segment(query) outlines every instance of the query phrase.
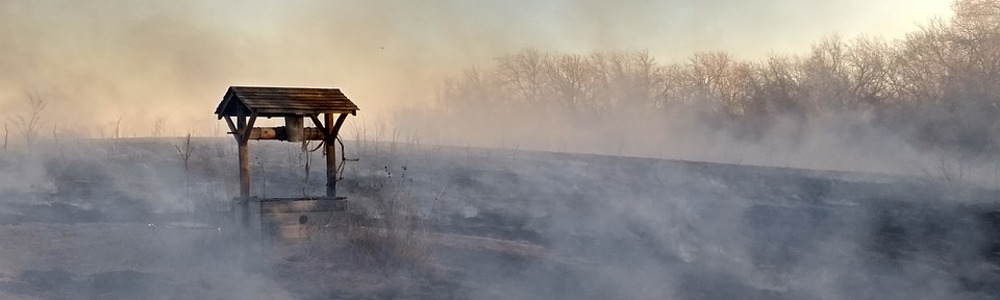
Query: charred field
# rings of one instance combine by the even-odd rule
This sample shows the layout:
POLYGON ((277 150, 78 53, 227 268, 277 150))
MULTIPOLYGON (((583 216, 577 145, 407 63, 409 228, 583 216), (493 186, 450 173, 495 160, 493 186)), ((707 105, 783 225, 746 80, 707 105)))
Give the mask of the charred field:
MULTIPOLYGON (((178 139, 82 140, 71 148, 35 146, 48 150, 11 152, 0 157, 0 207, 0 295, 6 299, 445 299, 636 299, 668 297, 678 299, 809 299, 835 295, 840 298, 990 299, 1000 291, 1000 208, 996 191, 920 178, 611 156, 349 141, 345 155, 359 160, 346 162, 340 186, 350 205, 344 217, 355 221, 347 227, 320 222, 300 226, 309 238, 292 240, 249 238, 227 213, 234 188, 235 158, 229 139, 196 139, 190 166, 186 170, 173 148, 178 139)), ((321 153, 302 152, 299 146, 262 142, 254 154, 255 195, 267 197, 296 196, 321 193, 323 176, 311 163, 322 159, 321 153)))
POLYGON ((0 299, 969 299, 1000 299, 1000 0, 708 1, 250 1, 2 0, 0 12, 0 299))

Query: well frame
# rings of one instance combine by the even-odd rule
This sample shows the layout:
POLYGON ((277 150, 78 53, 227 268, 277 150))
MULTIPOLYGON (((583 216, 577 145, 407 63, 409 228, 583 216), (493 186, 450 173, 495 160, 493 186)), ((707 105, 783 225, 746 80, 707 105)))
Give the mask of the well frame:
POLYGON ((298 225, 306 225, 310 214, 343 210, 345 198, 337 196, 338 166, 336 155, 336 143, 339 132, 349 115, 356 115, 359 108, 337 88, 246 86, 230 86, 215 111, 218 118, 225 121, 238 146, 239 174, 240 179, 239 196, 234 200, 242 226, 268 229, 266 224, 291 225, 287 214, 300 214, 298 225), (249 140, 274 140, 296 142, 307 140, 323 141, 326 159, 326 192, 324 196, 293 198, 258 198, 251 195, 250 149, 249 140), (285 127, 253 127, 258 117, 280 117, 285 119, 285 127), (309 119, 315 127, 304 127, 305 119, 309 119))

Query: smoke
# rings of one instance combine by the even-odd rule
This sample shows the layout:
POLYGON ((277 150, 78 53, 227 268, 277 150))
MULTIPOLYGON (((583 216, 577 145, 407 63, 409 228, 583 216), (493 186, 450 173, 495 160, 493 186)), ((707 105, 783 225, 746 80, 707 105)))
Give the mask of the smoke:
MULTIPOLYGON (((12 124, 30 108, 24 98, 35 94, 48 101, 41 143, 15 146, 0 154, 0 194, 4 240, 27 241, 0 248, 0 291, 51 299, 98 295, 115 298, 109 291, 139 285, 130 295, 157 296, 195 288, 189 298, 286 299, 313 292, 288 287, 324 288, 332 284, 359 285, 352 274, 309 274, 281 269, 290 262, 258 262, 259 256, 218 235, 221 216, 201 213, 218 211, 234 193, 235 157, 230 139, 198 141, 190 171, 173 154, 175 140, 117 139, 144 135, 219 135, 224 127, 209 114, 228 85, 340 86, 362 109, 362 118, 349 120, 347 156, 362 160, 348 165, 346 184, 391 178, 403 182, 433 229, 519 241, 547 250, 543 258, 454 250, 437 253, 453 284, 435 288, 470 298, 846 298, 971 298, 992 292, 988 284, 996 282, 995 261, 979 252, 988 241, 975 215, 979 208, 958 209, 990 197, 935 181, 887 176, 704 164, 636 158, 651 157, 784 167, 890 173, 982 182, 996 179, 995 166, 946 151, 932 152, 864 110, 813 115, 775 114, 761 124, 719 117, 718 98, 697 94, 673 109, 660 102, 616 111, 600 106, 595 110, 520 103, 528 93, 514 95, 490 89, 499 59, 529 47, 544 55, 567 53, 582 57, 626 49, 645 49, 658 62, 686 62, 692 52, 725 49, 740 57, 763 57, 773 51, 797 53, 828 32, 901 34, 925 13, 943 11, 940 5, 885 1, 869 6, 863 1, 774 1, 762 3, 664 1, 488 2, 290 1, 285 3, 205 1, 141 2, 123 1, 5 1, 0 4, 0 119, 12 124), (457 82, 475 77, 486 82, 465 97, 452 98, 445 77, 457 82), (199 219, 192 224, 162 223, 173 214, 199 219), (58 285, 75 294, 43 294, 58 285), (316 277, 291 286, 286 278, 316 277), (77 137, 115 137, 104 141, 77 137), (572 152, 557 154, 521 150, 572 152)), ((254 196, 312 196, 322 191, 321 167, 302 172, 307 163, 320 161, 320 153, 298 153, 300 145, 253 144, 254 196)), ((610 98, 617 105, 650 95, 625 84, 610 98)), ((419 283, 418 276, 402 275, 399 281, 419 283)))
POLYGON ((350 149, 362 160, 351 164, 346 187, 349 192, 351 184, 388 176, 401 182, 435 230, 532 243, 544 247, 544 255, 524 256, 440 246, 436 251, 439 264, 459 267, 456 294, 459 298, 486 299, 522 298, 527 299, 711 299, 724 298, 781 299, 821 298, 846 299, 866 298, 976 299, 996 292, 987 283, 996 281, 995 256, 986 250, 995 245, 992 226, 981 218, 995 209, 990 199, 995 192, 953 187, 929 181, 890 176, 726 165, 612 156, 503 150, 463 147, 417 146, 403 141, 350 149))
POLYGON ((779 1, 750 4, 721 1, 693 3, 674 1, 662 2, 628 1, 612 7, 600 1, 558 2, 491 2, 443 1, 432 5, 386 1, 301 1, 278 3, 263 1, 184 1, 168 3, 106 0, 85 2, 57 1, 3 1, 0 14, 0 119, 10 122, 26 107, 25 94, 39 94, 53 104, 47 113, 52 125, 93 137, 105 136, 120 117, 127 136, 150 136, 153 119, 164 118, 165 135, 214 135, 222 131, 209 114, 228 85, 338 86, 359 103, 373 123, 390 122, 389 114, 399 108, 432 105, 443 78, 469 66, 482 64, 499 55, 527 47, 574 52, 644 48, 667 59, 680 58, 699 50, 733 49, 742 55, 759 56, 774 51, 805 48, 817 35, 838 31, 848 35, 874 31, 897 34, 928 14, 938 14, 942 5, 906 3, 907 10, 890 13, 885 2, 868 8, 857 3, 779 1))

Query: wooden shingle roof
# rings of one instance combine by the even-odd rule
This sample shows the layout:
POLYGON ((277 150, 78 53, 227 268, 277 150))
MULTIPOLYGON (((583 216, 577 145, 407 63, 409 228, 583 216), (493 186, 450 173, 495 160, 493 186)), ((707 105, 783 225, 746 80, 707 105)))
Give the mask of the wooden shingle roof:
POLYGON ((260 117, 276 117, 290 115, 315 115, 325 113, 348 113, 355 115, 359 108, 352 102, 337 88, 270 87, 248 86, 231 86, 226 93, 215 112, 220 119, 225 116, 236 116, 240 114, 249 115, 254 112, 260 117))

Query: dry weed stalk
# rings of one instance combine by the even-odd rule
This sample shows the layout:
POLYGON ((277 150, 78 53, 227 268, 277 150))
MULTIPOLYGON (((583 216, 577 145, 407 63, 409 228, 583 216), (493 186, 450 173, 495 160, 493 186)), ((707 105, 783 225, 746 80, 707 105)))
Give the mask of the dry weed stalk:
POLYGON ((122 135, 121 137, 121 124, 124 116, 120 116, 117 120, 114 125, 115 126, 112 137, 113 141, 113 150, 112 152, 116 155, 120 153, 122 135))
POLYGON ((194 205, 193 201, 190 196, 190 179, 191 175, 189 169, 189 162, 192 154, 195 149, 195 147, 192 142, 190 133, 188 133, 185 139, 183 148, 175 144, 174 146, 178 153, 180 159, 182 160, 184 168, 184 186, 185 198, 188 202, 188 206, 190 209, 194 209, 194 205))
POLYGON ((417 210, 413 197, 403 184, 407 181, 404 170, 402 175, 396 178, 389 177, 369 186, 361 187, 358 198, 368 201, 350 205, 347 233, 349 243, 356 257, 365 263, 375 266, 385 272, 392 272, 407 268, 421 268, 428 265, 430 257, 430 240, 425 221, 418 217, 417 210))
POLYGON ((182 161, 184 166, 184 170, 187 171, 189 168, 189 161, 192 153, 195 148, 191 140, 191 135, 192 134, 188 133, 185 138, 184 142, 184 146, 182 149, 179 145, 175 145, 175 149, 177 150, 178 154, 182 161))

